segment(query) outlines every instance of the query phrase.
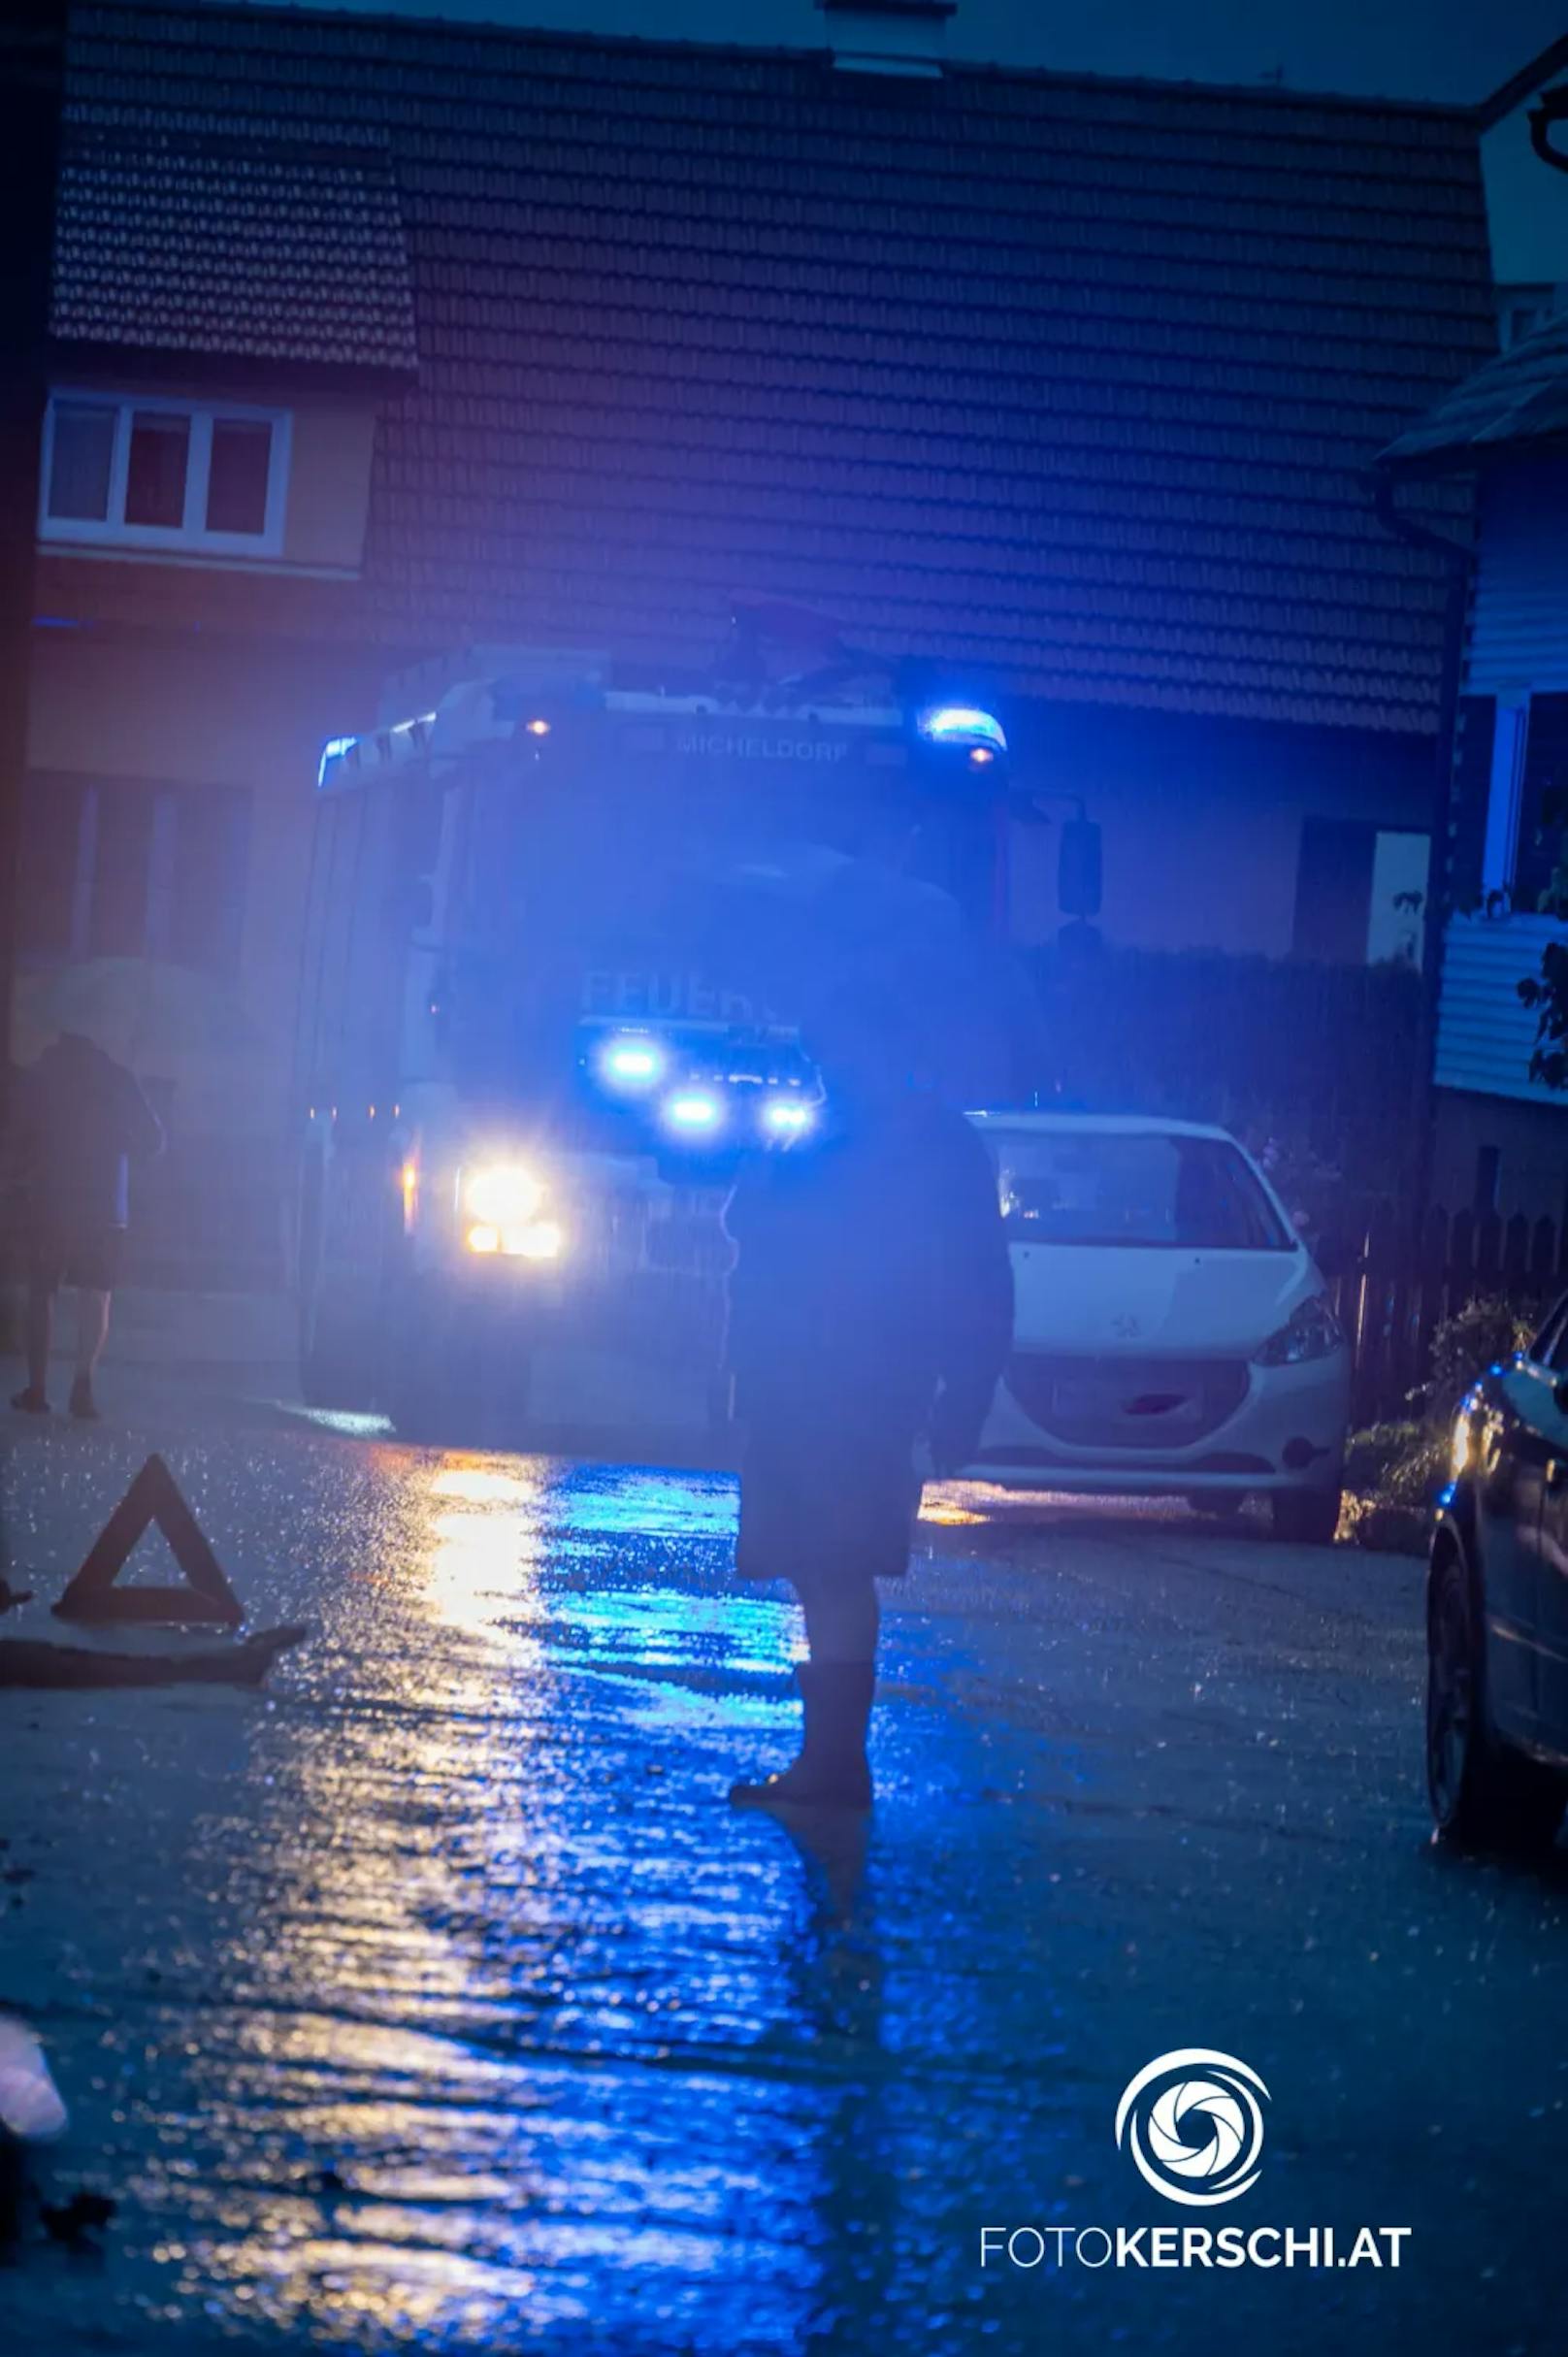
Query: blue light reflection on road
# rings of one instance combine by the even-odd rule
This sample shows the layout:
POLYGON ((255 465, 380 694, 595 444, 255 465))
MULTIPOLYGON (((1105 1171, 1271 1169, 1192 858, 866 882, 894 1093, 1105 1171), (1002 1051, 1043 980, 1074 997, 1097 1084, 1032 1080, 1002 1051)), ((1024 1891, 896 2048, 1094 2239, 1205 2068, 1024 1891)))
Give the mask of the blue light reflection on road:
POLYGON ((870 2325, 899 2269, 909 2277, 908 2346, 972 2296, 971 2251, 951 2229, 949 2170, 972 2138, 1015 2147, 1029 2119, 999 2055, 978 2111, 971 2056, 960 2104, 950 2048, 996 2032, 997 1987, 974 1976, 974 1934, 939 1954, 973 1893, 977 1862, 954 1813, 921 1809, 921 1783, 964 1770, 931 1666, 896 1643, 888 1668, 899 1706, 884 1746, 892 1850, 801 1846, 768 1819, 733 1816, 722 1797, 733 1773, 789 1755, 798 1617, 780 1593, 735 1589, 731 1571, 735 1496, 727 1477, 384 1448, 356 1457, 357 1482, 334 1489, 334 1544, 290 1592, 323 1626, 270 1707, 226 1712, 222 1775, 192 1788, 186 1725, 138 1732, 142 1802, 169 1857, 160 1915, 122 1948, 130 1982, 117 2120, 130 2187, 121 2248, 148 2272, 138 2300, 170 2330, 205 2316, 228 2335, 278 2345, 507 2347, 543 2333, 575 2349, 774 2349, 870 2325))

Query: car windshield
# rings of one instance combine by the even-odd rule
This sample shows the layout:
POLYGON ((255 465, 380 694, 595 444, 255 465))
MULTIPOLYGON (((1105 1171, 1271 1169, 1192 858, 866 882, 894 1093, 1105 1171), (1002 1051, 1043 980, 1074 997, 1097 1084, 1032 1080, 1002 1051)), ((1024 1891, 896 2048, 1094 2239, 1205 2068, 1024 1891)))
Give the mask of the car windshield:
POLYGON ((1133 1131, 987 1129, 987 1140, 997 1166, 1003 1213, 1010 1237, 1039 1244, 1223 1251, 1286 1251, 1294 1243, 1242 1154, 1226 1140, 1159 1130, 1133 1131))

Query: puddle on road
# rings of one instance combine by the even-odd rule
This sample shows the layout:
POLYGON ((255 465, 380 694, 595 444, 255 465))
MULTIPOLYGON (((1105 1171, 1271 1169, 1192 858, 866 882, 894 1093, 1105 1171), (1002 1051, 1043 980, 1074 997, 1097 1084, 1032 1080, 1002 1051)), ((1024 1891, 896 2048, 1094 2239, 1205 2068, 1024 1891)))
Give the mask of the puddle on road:
MULTIPOLYGON (((280 2347, 508 2347, 544 2333, 578 2350, 795 2348, 813 2333, 889 2348, 935 2346, 980 2295, 952 2186, 982 2153, 1002 2183, 1037 2182, 1062 2120, 1010 2059, 1053 2013, 1044 1922, 1017 1913, 1030 1859, 915 1796, 996 1775, 978 1738, 928 1703, 883 1728, 884 1833, 809 1852, 767 1817, 734 1817, 722 1797, 732 1775, 788 1757, 794 1730, 794 1609, 729 1583, 735 1491, 722 1476, 385 1452, 300 1456, 266 1544, 299 1565, 323 1523, 351 1578, 294 1575, 322 1633, 263 1703, 223 1695, 184 1713, 117 1697, 94 1717, 96 1895, 86 1908, 57 1873, 32 1915, 35 1933, 73 1943, 64 1972, 31 1980, 76 2124, 56 2172, 112 2182, 123 2205, 93 2285, 42 2253, 12 2278, 52 2353, 204 2333, 280 2347)), ((891 1685, 935 1699, 952 1664, 889 1660, 891 1685)), ((212 1466, 212 1493, 236 1492, 244 1466, 212 1466)), ((41 1749, 34 1781, 70 1771, 41 1749)))
MULTIPOLYGON (((735 1486, 719 1476, 400 1449, 297 1433, 169 1452, 256 1619, 311 1618, 319 1632, 259 1697, 212 1692, 29 1698, 7 1729, 9 1869, 26 1872, 0 1922, 0 1997, 40 2028, 74 2116, 49 2189, 100 2184, 121 2201, 96 2264, 35 2237, 0 2281, 5 2357, 209 2357, 217 2348, 557 2352, 586 2357, 728 2357, 734 2352, 1098 2349, 1119 2331, 1131 2345, 1385 2348, 1372 2295, 1207 2300, 1204 2284, 980 2276, 979 2224, 1145 2218, 1112 2136, 1115 2092, 1153 2052, 1213 2037, 1279 2081, 1281 2215, 1413 2213, 1404 2122, 1443 2114, 1453 2149, 1488 2157, 1506 2193, 1540 2146, 1522 2089, 1560 2053, 1562 1906, 1550 1888, 1429 1870, 1410 1784, 1415 1682, 1381 1654, 1377 1623, 1203 1569, 1197 1543, 1141 1553, 1100 1530, 1071 1557, 1068 1520, 1012 1563, 942 1536, 886 1623, 875 1825, 808 1850, 777 1824, 725 1808, 729 1780, 787 1758, 795 1729, 793 1608, 732 1582, 735 1486), (1485 2117, 1444 2110, 1472 2084, 1486 2088, 1485 2117)), ((1417 2340, 1491 2346, 1479 2259, 1530 2233, 1528 2202, 1507 2200, 1463 2242, 1434 2235, 1417 2340)), ((108 1511, 129 1444, 110 1434, 91 1460, 48 1437, 30 1449, 21 1527, 39 1561, 71 1556, 62 1512, 108 1511)))

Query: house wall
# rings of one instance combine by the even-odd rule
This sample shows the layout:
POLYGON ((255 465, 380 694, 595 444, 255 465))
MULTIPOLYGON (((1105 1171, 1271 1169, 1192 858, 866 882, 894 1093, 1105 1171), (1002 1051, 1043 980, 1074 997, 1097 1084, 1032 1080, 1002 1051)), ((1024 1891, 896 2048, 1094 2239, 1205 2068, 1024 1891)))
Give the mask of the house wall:
MULTIPOLYGON (((187 1039, 169 1045, 154 1017, 137 1054, 139 1068, 159 1087, 180 1135, 247 1139, 268 1150, 280 1138, 286 1109, 298 955, 297 921, 309 858, 314 774, 322 741, 374 705, 379 661, 293 642, 164 640, 118 636, 87 626, 35 631, 29 721, 29 769, 53 778, 102 781, 105 794, 125 783, 240 791, 247 802, 233 973, 192 978, 193 1001, 219 1006, 227 1044, 196 1053, 187 1039)), ((13 1012, 13 1054, 28 1062, 47 1037, 46 993, 57 966, 23 967, 13 1012)))
POLYGON ((1558 1224, 1568 1220, 1568 1106, 1542 1107, 1486 1095, 1440 1091, 1437 1098, 1430 1200, 1447 1211, 1494 1209, 1507 1219, 1520 1213, 1533 1222, 1546 1217, 1558 1224))
MULTIPOLYGON (((1427 738, 1298 729, 1068 706, 1036 706, 1018 727, 1020 771, 1042 790, 1053 820, 1066 813, 1075 795, 1103 831, 1105 891, 1101 930, 1113 943, 1166 949, 1197 947, 1280 957, 1293 951, 1304 830, 1313 820, 1406 837, 1429 834, 1436 785, 1435 749, 1427 738)), ((1054 938, 1062 920, 1055 896, 1059 828, 1054 824, 1013 830, 1012 922, 1017 938, 1033 944, 1054 938)))
POLYGON ((1538 973, 1544 947, 1562 932, 1550 918, 1538 915, 1489 916, 1482 911, 1460 911, 1451 919, 1445 936, 1433 1074, 1437 1086, 1502 1096, 1562 1109, 1561 1096, 1529 1079, 1530 1059, 1536 1040, 1536 1014, 1519 999, 1518 983, 1538 973))
POLYGON ((1503 696, 1568 688, 1568 535, 1562 528, 1568 509, 1568 457, 1558 455, 1513 461, 1496 470, 1486 482, 1480 505, 1478 552, 1465 668, 1466 693, 1503 696))
POLYGON ((1433 1199, 1459 1209, 1495 1185, 1497 1209, 1560 1220, 1568 1206, 1568 1101, 1529 1079, 1536 1017, 1518 998, 1518 982, 1538 972, 1544 946, 1564 929, 1535 906, 1543 862, 1525 841, 1542 786, 1560 784, 1539 705, 1532 747, 1531 699, 1568 692, 1568 545, 1560 527, 1568 493, 1568 460, 1559 456, 1502 462, 1482 487, 1479 546, 1464 668, 1465 717, 1455 764, 1455 908, 1446 927, 1433 1071, 1436 1084, 1433 1199))

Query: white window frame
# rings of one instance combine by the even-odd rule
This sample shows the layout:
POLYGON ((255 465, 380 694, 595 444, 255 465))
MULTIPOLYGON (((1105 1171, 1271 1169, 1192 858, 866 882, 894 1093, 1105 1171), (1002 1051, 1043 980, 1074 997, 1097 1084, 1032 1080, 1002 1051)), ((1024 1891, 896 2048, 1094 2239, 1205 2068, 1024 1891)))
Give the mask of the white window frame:
POLYGON ((96 387, 61 385, 51 391, 46 415, 42 457, 38 533, 44 541, 256 557, 282 555, 291 448, 291 412, 230 401, 192 401, 150 392, 133 396, 103 391, 96 387), (105 519, 60 518, 49 512, 53 463, 56 407, 61 403, 113 409, 116 415, 105 519), (272 429, 264 528, 257 534, 210 531, 205 526, 213 424, 227 420, 269 423, 272 429), (179 526, 133 524, 123 521, 133 420, 138 411, 180 415, 190 420, 183 515, 179 526))
POLYGON ((1494 709, 1494 730, 1483 855, 1483 896, 1511 896, 1517 874, 1524 764, 1530 703, 1529 691, 1514 690, 1498 694, 1494 709))

